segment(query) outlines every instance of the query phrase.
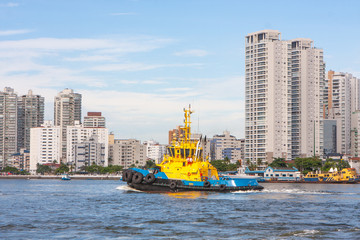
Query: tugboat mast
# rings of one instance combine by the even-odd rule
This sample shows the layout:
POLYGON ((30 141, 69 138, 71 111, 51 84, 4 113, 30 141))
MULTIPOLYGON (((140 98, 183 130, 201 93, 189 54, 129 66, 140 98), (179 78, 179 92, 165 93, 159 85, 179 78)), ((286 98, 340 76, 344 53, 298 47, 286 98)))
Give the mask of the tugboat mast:
POLYGON ((184 107, 184 113, 185 117, 184 122, 185 126, 183 127, 182 128, 184 132, 184 140, 187 144, 188 143, 191 141, 191 126, 190 128, 191 123, 190 116, 193 112, 192 110, 191 112, 191 105, 189 105, 189 109, 185 109, 184 107))

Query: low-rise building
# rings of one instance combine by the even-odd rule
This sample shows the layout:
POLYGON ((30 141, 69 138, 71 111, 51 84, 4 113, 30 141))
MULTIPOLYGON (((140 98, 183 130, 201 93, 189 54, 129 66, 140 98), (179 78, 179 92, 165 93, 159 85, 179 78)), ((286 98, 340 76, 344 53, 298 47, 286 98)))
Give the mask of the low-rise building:
POLYGON ((270 180, 289 181, 295 181, 300 180, 301 176, 301 175, 300 171, 296 168, 295 167, 291 168, 278 168, 268 167, 264 170, 258 170, 252 171, 247 168, 246 167, 245 174, 262 177, 265 180, 270 180))
POLYGON ((21 150, 20 148, 20 152, 13 154, 10 166, 14 167, 20 170, 30 171, 30 151, 23 148, 21 150))
POLYGON ((360 174, 360 157, 354 157, 352 158, 351 158, 348 160, 349 164, 351 167, 351 168, 355 168, 356 171, 359 176, 360 174))

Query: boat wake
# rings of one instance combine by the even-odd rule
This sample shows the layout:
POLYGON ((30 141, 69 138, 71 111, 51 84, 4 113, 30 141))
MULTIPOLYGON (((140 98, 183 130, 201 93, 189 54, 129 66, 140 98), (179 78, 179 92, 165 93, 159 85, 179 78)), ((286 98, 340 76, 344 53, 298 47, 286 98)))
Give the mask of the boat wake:
POLYGON ((132 188, 127 185, 123 185, 116 187, 117 190, 126 191, 141 192, 144 192, 136 189, 134 189, 132 188))
POLYGON ((242 193, 240 194, 255 193, 268 193, 293 194, 299 194, 306 195, 304 194, 311 195, 324 195, 337 194, 333 192, 315 191, 311 191, 296 189, 265 189, 261 191, 252 191, 254 190, 246 191, 240 191, 232 192, 236 194, 242 193))

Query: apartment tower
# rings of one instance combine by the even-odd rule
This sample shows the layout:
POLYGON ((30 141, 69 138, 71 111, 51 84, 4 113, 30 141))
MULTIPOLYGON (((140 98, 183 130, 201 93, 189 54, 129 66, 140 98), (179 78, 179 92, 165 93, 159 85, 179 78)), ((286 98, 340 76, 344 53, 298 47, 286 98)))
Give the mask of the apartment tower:
POLYGON ((66 130, 67 126, 74 126, 76 121, 81 122, 81 102, 82 98, 81 94, 75 92, 71 89, 66 88, 57 95, 54 100, 54 126, 60 126, 62 132, 61 136, 62 148, 62 161, 65 161, 66 157, 66 147, 67 143, 66 138, 66 130))
POLYGON ((17 152, 17 133, 18 129, 17 120, 17 95, 12 88, 8 87, 4 87, 4 91, 0 91, 0 168, 4 168, 7 164, 7 161, 10 161, 11 155, 17 152))
POLYGON ((36 127, 40 127, 44 122, 44 98, 39 95, 34 95, 30 89, 27 95, 19 96, 18 99, 18 149, 24 148, 30 151, 30 129, 36 127))
POLYGON ((246 121, 245 160, 249 160, 255 163, 259 160, 270 162, 275 158, 293 159, 299 157, 318 156, 322 154, 322 144, 323 94, 325 67, 323 60, 323 50, 314 48, 312 40, 301 38, 290 40, 281 40, 281 32, 274 30, 264 30, 248 34, 245 39, 245 61, 246 105, 245 109, 246 115, 246 121))

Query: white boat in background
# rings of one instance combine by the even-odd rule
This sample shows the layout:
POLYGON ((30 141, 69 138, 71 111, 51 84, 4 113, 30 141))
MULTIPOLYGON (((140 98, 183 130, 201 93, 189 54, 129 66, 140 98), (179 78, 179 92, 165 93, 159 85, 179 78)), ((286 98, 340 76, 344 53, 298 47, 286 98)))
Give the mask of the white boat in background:
POLYGON ((67 174, 62 174, 61 180, 71 180, 70 176, 67 174))

